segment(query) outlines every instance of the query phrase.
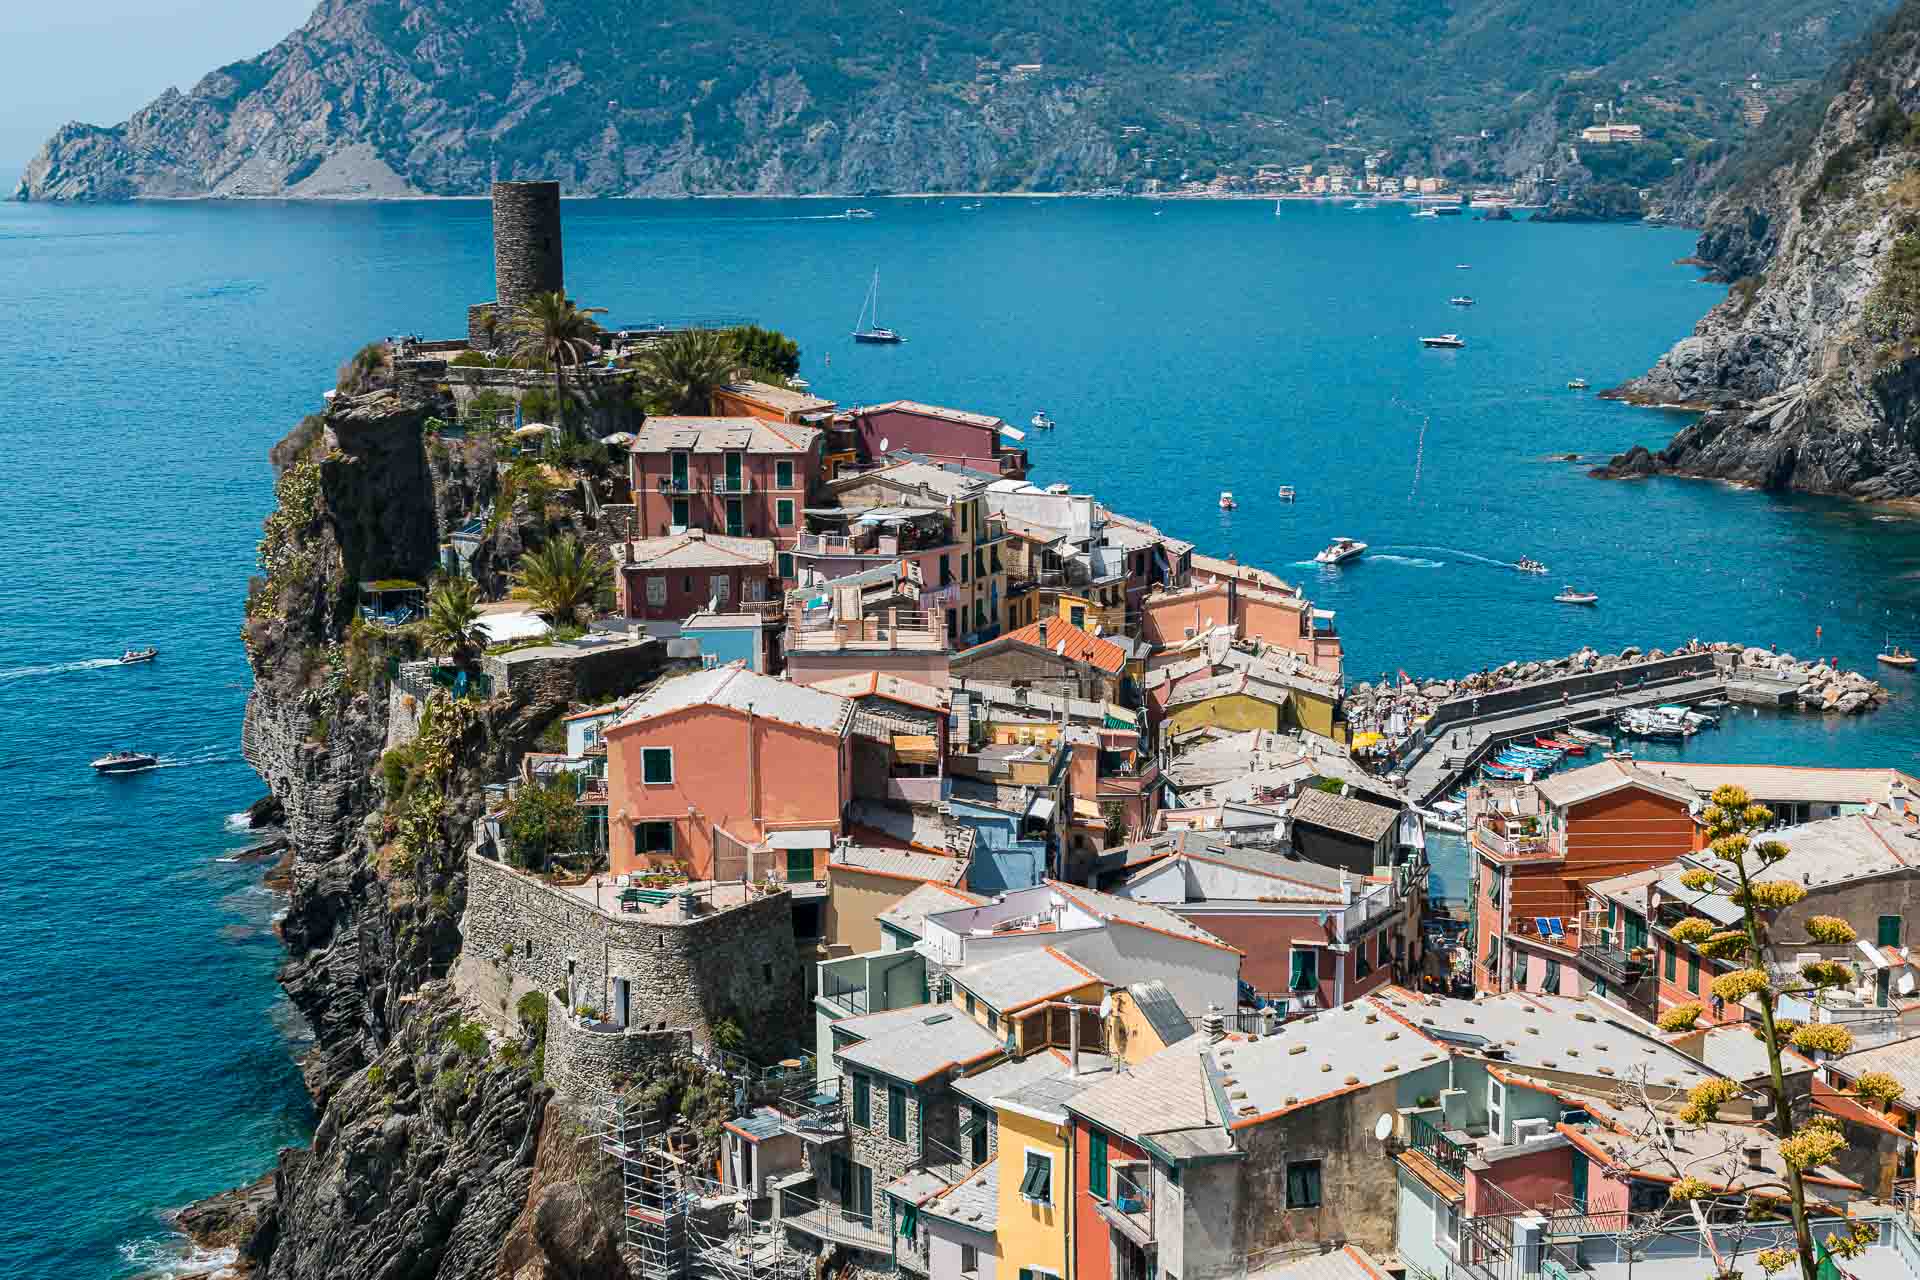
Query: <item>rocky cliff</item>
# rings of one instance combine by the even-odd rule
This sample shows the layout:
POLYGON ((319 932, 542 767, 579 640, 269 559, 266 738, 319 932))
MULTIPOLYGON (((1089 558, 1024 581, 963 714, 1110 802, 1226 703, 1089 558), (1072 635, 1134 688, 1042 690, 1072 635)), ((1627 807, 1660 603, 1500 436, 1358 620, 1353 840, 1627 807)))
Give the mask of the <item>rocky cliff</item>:
POLYGON ((1920 3, 1909 0, 1872 36, 1864 53, 1845 68, 1815 128, 1777 164, 1719 196, 1709 209, 1696 254, 1717 279, 1731 283, 1728 295, 1647 374, 1606 394, 1637 403, 1687 406, 1704 412, 1657 453, 1641 446, 1614 459, 1600 474, 1623 477, 1662 473, 1722 478, 1772 489, 1806 490, 1872 500, 1920 496, 1920 125, 1920 3))
POLYGON ((1682 73, 1690 77, 1794 76, 1809 58, 1823 66, 1888 0, 1582 0, 1544 7, 1525 0, 1361 0, 1280 6, 1135 0, 1065 7, 1028 0, 983 0, 963 11, 874 0, 805 0, 785 6, 718 6, 663 0, 641 16, 608 0, 527 0, 479 7, 446 0, 321 0, 308 22, 265 54, 215 70, 187 91, 171 90, 118 126, 67 124, 28 166, 17 191, 30 199, 479 194, 493 178, 558 178, 571 194, 648 195, 956 190, 1066 190, 1211 175, 1216 168, 1315 158, 1326 145, 1435 145, 1435 163, 1479 165, 1490 104, 1523 101, 1544 77, 1577 73, 1609 81, 1682 73))

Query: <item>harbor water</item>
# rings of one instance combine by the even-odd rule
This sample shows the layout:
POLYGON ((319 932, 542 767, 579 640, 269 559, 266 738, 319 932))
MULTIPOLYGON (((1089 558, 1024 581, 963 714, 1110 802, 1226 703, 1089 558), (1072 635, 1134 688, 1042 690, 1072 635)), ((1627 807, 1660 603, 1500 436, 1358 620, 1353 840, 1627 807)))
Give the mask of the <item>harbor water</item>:
MULTIPOLYGON (((1869 670, 1883 641, 1920 644, 1920 525, 1901 513, 1681 481, 1599 482, 1586 466, 1637 441, 1659 445, 1683 420, 1566 389, 1577 376, 1599 389, 1642 371, 1722 294, 1676 263, 1693 245, 1683 230, 1414 220, 1397 210, 1258 203, 952 199, 872 202, 877 218, 848 221, 831 201, 580 202, 566 206, 568 289, 617 326, 741 316, 792 334, 816 390, 847 404, 905 397, 989 411, 1019 426, 1043 409, 1059 427, 1028 436, 1037 481, 1064 481, 1203 547, 1271 567, 1338 612, 1352 676, 1458 674, 1515 658, 1736 637, 1869 670), (876 268, 882 322, 907 336, 899 347, 856 346, 848 336, 876 268), (1320 570, 1311 555, 1341 533, 1372 544, 1360 562, 1320 570), (1563 582, 1599 593, 1597 610, 1552 604, 1563 582), (1421 336, 1453 331, 1461 350, 1423 349, 1421 336), (1510 567, 1524 555, 1551 566, 1543 578, 1510 567)), ((94 208, 0 205, 0 306, 27 325, 0 353, 0 491, 9 496, 0 627, 0 791, 13 825, 7 851, 8 946, 0 949, 0 1091, 16 1191, 0 1208, 0 1274, 103 1278, 184 1265, 162 1212, 257 1176, 312 1123, 294 1062, 302 1030, 271 978, 280 955, 260 868, 220 860, 247 841, 227 820, 261 792, 237 751, 248 673, 239 642, 241 606, 271 488, 265 450, 332 385, 339 363, 370 337, 461 333, 467 304, 493 296, 487 205, 453 203, 161 204, 94 208), (86 762, 119 746, 157 752, 165 768, 97 779, 86 762), (155 664, 123 667, 100 661, 146 643, 162 649, 155 664)), ((1912 676, 1883 672, 1896 700, 1865 721, 1741 713, 1684 746, 1690 758, 1914 766, 1920 731, 1912 676)))

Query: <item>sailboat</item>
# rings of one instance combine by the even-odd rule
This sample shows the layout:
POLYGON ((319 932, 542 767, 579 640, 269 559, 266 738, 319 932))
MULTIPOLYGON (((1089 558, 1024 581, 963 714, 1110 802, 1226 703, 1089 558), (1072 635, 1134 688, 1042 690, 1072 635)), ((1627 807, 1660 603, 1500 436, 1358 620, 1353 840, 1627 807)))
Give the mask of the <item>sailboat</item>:
POLYGON ((856 342, 872 344, 899 344, 905 340, 895 330, 879 325, 877 300, 878 280, 877 268, 852 335, 856 342))
POLYGON ((1283 202, 1280 198, 1276 198, 1274 209, 1274 216, 1278 217, 1282 216, 1283 202))

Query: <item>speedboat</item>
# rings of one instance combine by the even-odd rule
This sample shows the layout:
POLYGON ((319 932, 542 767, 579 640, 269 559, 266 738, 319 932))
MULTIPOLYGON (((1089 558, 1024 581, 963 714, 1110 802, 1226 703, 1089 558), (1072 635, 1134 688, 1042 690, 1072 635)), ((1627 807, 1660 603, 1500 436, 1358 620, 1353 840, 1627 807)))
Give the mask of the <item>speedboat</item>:
POLYGON ((1549 572, 1548 567, 1541 562, 1530 558, 1523 557, 1514 565, 1518 571, 1529 574, 1544 575, 1549 572))
POLYGON ((1424 219, 1429 218, 1437 220, 1440 216, 1438 212, 1429 208, 1423 208, 1414 212, 1411 216, 1417 219, 1424 219))
POLYGON ((1237 508, 1237 503, 1231 491, 1221 491, 1219 498, 1219 506, 1221 510, 1233 510, 1237 508))
POLYGON ((1284 485, 1279 487, 1278 496, 1280 500, 1290 502, 1295 501, 1296 497, 1296 491, 1294 486, 1290 485, 1284 485))
POLYGON ((1361 556, 1368 549, 1368 544, 1345 536, 1335 537, 1332 543, 1315 557, 1316 562, 1325 565, 1335 565, 1361 556))
POLYGON ((850 220, 858 220, 871 219, 876 216, 873 212, 864 208, 850 208, 845 211, 845 217, 850 220))
POLYGON ((129 751, 117 751, 91 761, 91 766, 100 774, 136 772, 157 767, 159 758, 152 754, 129 751))
POLYGON ((158 655, 158 648, 151 646, 143 650, 126 650, 118 661, 124 665, 148 662, 155 660, 158 655))
POLYGON ((1554 597, 1555 602, 1565 604, 1591 606, 1597 605, 1598 598, 1596 593, 1580 591, 1569 585, 1563 587, 1563 591, 1554 597))
POLYGON ((1464 295, 1460 295, 1449 298, 1449 304, 1459 307, 1469 307, 1475 305, 1475 299, 1470 296, 1464 295))
POLYGON ((1456 263, 1456 269, 1465 270, 1471 270, 1471 264, 1463 263, 1456 263))
POLYGON ((1442 335, 1422 337, 1420 340, 1424 346, 1432 348, 1462 348, 1466 345, 1465 341, 1456 334, 1447 333, 1442 335))
POLYGON ((1042 410, 1036 412, 1030 420, 1030 426, 1036 430, 1052 430, 1055 426, 1054 421, 1042 410))
POLYGON ((1575 378, 1568 381, 1567 385, 1567 389, 1582 390, 1588 389, 1589 383, 1584 378, 1575 378))

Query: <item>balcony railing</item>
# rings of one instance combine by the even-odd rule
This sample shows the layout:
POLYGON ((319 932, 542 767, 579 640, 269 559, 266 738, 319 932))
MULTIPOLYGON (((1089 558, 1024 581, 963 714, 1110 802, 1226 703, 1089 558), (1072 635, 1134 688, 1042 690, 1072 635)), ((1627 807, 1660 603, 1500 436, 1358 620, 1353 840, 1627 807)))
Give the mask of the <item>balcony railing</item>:
POLYGON ((1544 857, 1552 851, 1548 837, 1544 834, 1532 835, 1504 835, 1484 823, 1473 827, 1472 837, 1475 844, 1490 853, 1502 858, 1544 857))
POLYGON ((657 482, 658 492, 674 496, 689 496, 699 491, 698 478, 690 476, 660 476, 657 482))
POLYGON ((867 987, 863 984, 847 981, 831 969, 823 973, 820 995, 839 1004, 856 1016, 868 1013, 868 1000, 867 987))
POLYGON ((1651 963, 1647 957, 1637 958, 1625 950, 1603 943, 1581 945, 1577 953, 1578 963, 1582 969, 1599 976, 1616 986, 1629 986, 1646 975, 1651 963))
POLYGON ((743 474, 736 476, 715 476, 712 481, 713 491, 717 494, 729 496, 741 496, 752 492, 752 479, 750 475, 743 474))
POLYGON ((1466 1146, 1451 1139, 1437 1126, 1422 1117, 1410 1117, 1408 1149, 1419 1152, 1441 1170, 1457 1180, 1463 1179, 1469 1152, 1466 1146))
POLYGON ((1342 910, 1341 937, 1349 941, 1363 933, 1372 924, 1397 910, 1402 904, 1393 884, 1382 884, 1370 890, 1342 910))

